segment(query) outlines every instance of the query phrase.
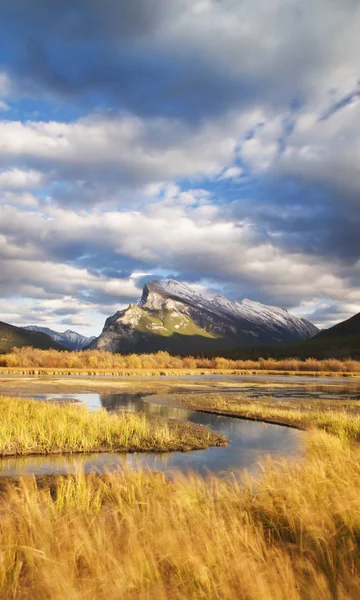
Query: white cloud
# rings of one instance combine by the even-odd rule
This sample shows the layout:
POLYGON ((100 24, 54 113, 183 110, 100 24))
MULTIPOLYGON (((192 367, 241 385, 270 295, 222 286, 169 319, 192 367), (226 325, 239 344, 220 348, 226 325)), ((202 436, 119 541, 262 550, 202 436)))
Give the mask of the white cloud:
MULTIPOLYGON (((295 227, 304 215, 295 206, 291 232, 267 226, 259 210, 235 218, 202 187, 214 181, 221 197, 220 182, 229 180, 234 188, 244 173, 238 162, 263 183, 269 178, 299 178, 304 185, 312 184, 331 191, 340 214, 340 202, 356 206, 349 220, 356 221, 360 192, 360 105, 358 84, 360 56, 359 34, 360 4, 351 0, 288 0, 222 0, 178 0, 156 4, 156 18, 147 24, 140 41, 135 36, 129 45, 152 56, 165 55, 179 77, 162 87, 159 74, 159 89, 170 96, 170 106, 180 117, 149 117, 151 106, 139 106, 137 114, 126 113, 126 108, 109 116, 93 115, 72 122, 20 121, 0 121, 0 181, 2 210, 0 224, 1 283, 3 295, 20 294, 39 299, 50 321, 55 310, 73 310, 74 302, 85 314, 114 306, 114 299, 135 299, 138 295, 137 280, 162 269, 196 281, 199 290, 206 279, 232 285, 236 291, 249 288, 266 300, 298 308, 299 314, 314 314, 319 323, 359 308, 359 264, 326 258, 315 230, 313 250, 298 242, 301 233, 295 227), (29 192, 47 185, 55 199, 39 200, 29 192), (83 293, 101 296, 103 301, 81 301, 83 293), (286 251, 280 241, 286 237, 297 251, 286 251), (179 181, 191 178, 193 189, 181 189, 179 181), (116 278, 117 268, 134 273, 116 278), (110 264, 111 277, 100 274, 110 264), (80 266, 93 260, 93 269, 80 266), (343 303, 343 312, 331 307, 343 303), (110 202, 100 210, 92 207, 110 202), (121 211, 114 209, 115 202, 123 207, 121 211), (78 211, 63 206, 77 205, 78 211)), ((9 76, 0 72, 0 110, 5 110, 14 88, 9 76)), ((95 31, 100 45, 107 44, 108 28, 112 42, 118 51, 123 41, 115 26, 95 31)), ((104 84, 118 109, 124 94, 104 72, 104 84)), ((289 205, 274 204, 273 212, 291 213, 289 205)), ((44 85, 48 92, 56 74, 51 73, 44 85)), ((85 83, 86 93, 98 82, 85 83)), ((159 111, 167 99, 161 96, 159 111)))
MULTIPOLYGON (((160 264, 167 272, 190 273, 195 281, 204 279, 229 281, 236 285, 242 284, 262 290, 261 297, 279 305, 296 306, 305 298, 312 299, 327 297, 337 301, 360 302, 360 292, 350 284, 356 271, 360 276, 360 267, 345 274, 340 263, 331 263, 299 253, 289 253, 276 246, 276 242, 259 238, 256 230, 249 224, 226 220, 221 215, 221 208, 212 206, 213 212, 199 217, 202 207, 179 204, 174 196, 171 204, 169 200, 155 202, 153 208, 142 214, 130 211, 100 213, 95 210, 81 213, 50 206, 45 219, 35 212, 24 216, 14 208, 2 209, 3 249, 2 287, 10 293, 17 289, 28 295, 31 288, 34 297, 59 297, 63 294, 72 295, 84 290, 110 298, 135 299, 141 294, 136 284, 138 278, 154 273, 160 264), (85 246, 92 256, 109 256, 116 265, 116 257, 126 257, 128 261, 139 261, 148 267, 143 270, 133 272, 128 279, 103 276, 82 268, 64 264, 61 257, 68 247, 77 249, 80 257, 85 246), (38 261, 43 254, 44 264, 38 261), (177 216, 171 220, 169 214, 177 216), (26 249, 23 242, 25 238, 27 242, 26 249)), ((77 258, 73 250, 72 259, 77 258)))
POLYGON ((129 278, 132 279, 136 279, 134 280, 144 277, 150 277, 154 274, 153 273, 152 271, 148 272, 134 272, 130 274, 129 278))
POLYGON ((5 189, 12 190, 16 190, 37 188, 41 186, 44 182, 44 178, 43 174, 39 171, 33 170, 25 170, 14 168, 13 169, 0 172, 0 188, 5 189))
POLYGON ((39 200, 35 196, 28 192, 19 192, 5 191, 0 193, 0 200, 3 205, 12 205, 23 206, 24 208, 29 207, 35 207, 39 205, 39 200))
POLYGON ((184 2, 179 18, 163 22, 161 32, 156 33, 162 48, 176 48, 191 61, 196 56, 203 57, 202 62, 222 72, 225 83, 231 77, 235 81, 241 81, 251 100, 256 96, 264 102, 274 102, 283 106, 299 97, 315 104, 324 100, 324 95, 335 89, 344 94, 356 84, 359 76, 360 49, 358 42, 358 31, 360 16, 360 5, 352 0, 335 0, 330 3, 326 0, 290 0, 286 2, 282 0, 243 0, 227 0, 216 2, 199 0, 194 2, 184 2))
POLYGON ((217 121, 205 122, 198 125, 186 125, 175 119, 160 118, 144 120, 130 116, 108 119, 101 117, 82 119, 74 123, 44 122, 22 122, 6 121, 0 122, 0 159, 24 165, 36 164, 55 169, 54 177, 76 180, 91 179, 114 181, 121 185, 156 185, 161 182, 182 177, 193 177, 215 176, 233 161, 239 136, 243 135, 248 128, 256 124, 263 115, 257 109, 231 114, 217 121))
POLYGON ((218 176, 218 180, 223 180, 230 179, 239 180, 239 179, 243 173, 243 169, 241 167, 237 166, 232 166, 227 168, 218 176))
POLYGON ((337 110, 330 116, 324 120, 319 120, 320 114, 304 112, 297 122, 293 133, 287 141, 287 147, 278 165, 279 172, 283 174, 299 175, 309 182, 313 181, 341 194, 348 193, 355 193, 360 199, 360 172, 359 168, 360 150, 360 98, 356 97, 349 104, 337 110))

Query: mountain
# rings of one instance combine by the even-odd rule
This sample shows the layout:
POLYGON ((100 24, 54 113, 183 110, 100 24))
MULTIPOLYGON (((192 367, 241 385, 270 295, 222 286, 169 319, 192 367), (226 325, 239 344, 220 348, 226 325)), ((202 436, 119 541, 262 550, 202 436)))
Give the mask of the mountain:
POLYGON ((328 329, 323 330, 313 337, 295 344, 287 344, 270 347, 254 347, 246 349, 240 348, 224 353, 229 357, 242 359, 247 358, 251 358, 255 359, 261 356, 265 358, 271 357, 276 358, 282 358, 297 357, 302 359, 311 358, 323 359, 332 358, 344 359, 349 357, 360 361, 360 312, 352 317, 328 329))
POLYGON ((0 354, 8 352, 14 347, 20 347, 29 346, 45 350, 50 349, 64 350, 65 348, 50 337, 42 333, 34 331, 27 331, 26 329, 18 327, 2 322, 0 322, 0 354))
POLYGON ((63 332, 58 332, 46 327, 36 326, 32 325, 24 327, 25 330, 32 331, 40 332, 49 336, 55 341, 69 349, 74 350, 81 350, 87 346, 96 339, 95 336, 89 337, 84 336, 78 333, 71 330, 67 330, 63 332))
POLYGON ((205 352, 251 345, 264 345, 297 341, 313 336, 318 332, 317 328, 306 320, 292 316, 284 309, 266 305, 246 299, 232 302, 221 295, 209 299, 199 294, 190 287, 173 280, 167 281, 152 281, 144 286, 142 297, 137 305, 131 304, 127 309, 119 311, 107 319, 102 333, 89 347, 125 353, 132 352, 150 352, 165 349, 171 352, 186 353, 205 352))
POLYGON ((360 360, 360 312, 344 321, 337 324, 329 329, 323 330, 319 333, 311 340, 302 343, 303 347, 301 351, 306 353, 311 356, 322 358, 326 358, 330 357, 337 358, 352 358, 360 360))
POLYGON ((360 336, 360 313, 358 313, 350 318, 335 325, 330 328, 323 330, 318 333, 316 337, 318 339, 324 339, 324 340, 344 338, 350 336, 360 336))

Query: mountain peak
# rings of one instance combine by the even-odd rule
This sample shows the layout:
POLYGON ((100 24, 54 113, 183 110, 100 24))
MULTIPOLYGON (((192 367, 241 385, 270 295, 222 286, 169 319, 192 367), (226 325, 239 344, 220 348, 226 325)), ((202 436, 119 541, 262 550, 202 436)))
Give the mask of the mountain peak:
POLYGON ((144 285, 142 296, 139 304, 142 306, 151 304, 152 305, 161 303, 158 297, 171 299, 189 303, 205 301, 205 299, 187 284, 179 282, 173 279, 166 280, 152 280, 144 285))
POLYGON ((115 314, 107 319, 102 334, 94 343, 94 347, 120 352, 144 352, 162 349, 179 352, 192 353, 245 346, 292 342, 311 337, 317 333, 317 328, 308 322, 291 315, 281 308, 264 305, 246 298, 239 302, 234 302, 219 294, 212 299, 207 298, 186 284, 172 279, 166 280, 153 280, 145 284, 141 298, 136 307, 136 314, 131 313, 131 307, 115 314))
POLYGON ((260 302, 251 300, 247 298, 243 298, 243 299, 239 301, 239 304, 244 305, 261 305, 261 303, 260 302))
POLYGON ((175 292, 180 293, 185 291, 194 294, 194 290, 188 285, 173 279, 153 280, 145 284, 144 289, 147 288, 150 292, 165 293, 170 293, 175 292))

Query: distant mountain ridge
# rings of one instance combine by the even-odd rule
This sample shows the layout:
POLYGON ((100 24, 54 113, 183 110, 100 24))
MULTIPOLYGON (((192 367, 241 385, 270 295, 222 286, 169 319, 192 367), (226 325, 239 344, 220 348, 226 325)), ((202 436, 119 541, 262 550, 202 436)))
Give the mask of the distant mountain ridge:
POLYGON ((142 296, 138 304, 131 304, 127 309, 119 311, 107 319, 101 334, 89 347, 119 352, 150 352, 163 349, 175 352, 188 353, 212 351, 243 346, 265 345, 298 341, 311 337, 319 331, 314 325, 304 319, 300 319, 290 314, 284 309, 266 305, 246 299, 233 302, 220 295, 210 299, 198 293, 189 286, 174 280, 152 281, 144 285, 142 296))
POLYGON ((316 335, 310 339, 304 340, 298 343, 285 344, 269 347, 263 347, 239 348, 225 353, 226 356, 233 358, 245 359, 247 358, 256 359, 260 357, 279 358, 279 359, 296 357, 302 359, 310 358, 325 359, 329 359, 333 358, 340 359, 351 359, 360 360, 360 312, 356 315, 327 329, 322 330, 316 335))
POLYGON ((351 358, 360 360, 360 313, 357 314, 346 320, 335 325, 330 328, 321 331, 312 339, 302 344, 308 353, 316 357, 333 358, 351 358))
POLYGON ((356 335, 360 335, 360 313, 358 313, 346 320, 336 324, 330 328, 322 330, 315 336, 319 339, 332 339, 335 337, 340 337, 356 335))
POLYGON ((84 336, 76 332, 71 330, 67 330, 63 332, 59 332, 46 327, 39 326, 33 325, 22 328, 29 331, 34 331, 42 333, 47 335, 55 341, 69 349, 74 350, 81 350, 87 346, 97 338, 95 336, 89 337, 84 336))
POLYGON ((13 347, 24 347, 29 346, 40 349, 46 350, 50 349, 65 350, 64 346, 63 346, 44 333, 36 331, 29 331, 23 328, 14 326, 0 321, 0 353, 10 352, 13 347))

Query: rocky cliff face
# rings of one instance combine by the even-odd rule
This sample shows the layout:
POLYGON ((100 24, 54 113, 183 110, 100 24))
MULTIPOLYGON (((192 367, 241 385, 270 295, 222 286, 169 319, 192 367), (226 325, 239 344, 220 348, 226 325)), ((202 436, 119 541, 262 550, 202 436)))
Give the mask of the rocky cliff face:
POLYGON ((102 334, 92 343, 91 347, 117 352, 149 352, 164 349, 174 352, 188 353, 212 351, 251 345, 265 345, 297 341, 314 336, 319 330, 307 321, 290 315, 286 310, 245 299, 241 301, 231 302, 221 295, 210 300, 195 292, 191 287, 173 280, 168 281, 153 281, 145 285, 141 299, 137 305, 132 304, 127 309, 118 312, 107 319, 102 334))

